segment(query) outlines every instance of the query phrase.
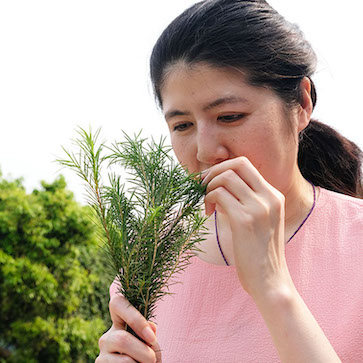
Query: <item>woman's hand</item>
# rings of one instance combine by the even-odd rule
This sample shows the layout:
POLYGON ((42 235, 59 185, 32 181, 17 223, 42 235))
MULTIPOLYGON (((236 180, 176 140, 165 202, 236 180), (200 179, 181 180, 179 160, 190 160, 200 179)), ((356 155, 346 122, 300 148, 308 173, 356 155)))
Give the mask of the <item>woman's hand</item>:
POLYGON ((285 200, 284 195, 268 183, 246 157, 239 157, 234 159, 230 159, 215 165, 202 174, 204 184, 208 184, 205 199, 206 213, 211 216, 217 205, 227 217, 231 226, 235 262, 240 282, 243 288, 255 299, 264 294, 272 292, 276 289, 281 289, 292 283, 285 259, 284 247, 284 236, 285 200))
POLYGON ((162 363, 160 347, 156 340, 156 326, 153 322, 148 322, 137 309, 130 304, 123 296, 115 294, 111 299, 109 307, 113 325, 99 340, 100 353, 95 362, 96 363, 126 362, 129 363, 133 362, 148 363, 162 363), (125 324, 128 324, 133 330, 139 336, 152 346, 149 346, 129 333, 125 329, 125 324), (153 330, 147 334, 148 328, 153 330))
POLYGON ((240 157, 225 161, 215 165, 202 175, 204 183, 208 183, 207 192, 205 200, 207 214, 212 214, 217 205, 227 216, 231 227, 235 262, 240 282, 245 290, 249 293, 254 300, 269 330, 282 362, 340 362, 339 358, 308 308, 294 286, 286 264, 284 249, 284 211, 285 197, 265 180, 247 158, 240 157))

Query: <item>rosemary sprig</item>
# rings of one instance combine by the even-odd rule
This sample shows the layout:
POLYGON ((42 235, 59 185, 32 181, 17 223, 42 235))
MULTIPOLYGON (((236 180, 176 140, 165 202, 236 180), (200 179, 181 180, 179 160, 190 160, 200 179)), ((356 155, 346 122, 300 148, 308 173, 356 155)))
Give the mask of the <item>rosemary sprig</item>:
MULTIPOLYGON (((100 130, 94 132, 78 129, 79 138, 74 141, 79 151, 75 153, 64 150, 68 158, 57 160, 61 164, 74 170, 85 182, 89 203, 96 212, 103 231, 104 248, 110 260, 113 272, 119 282, 119 292, 149 320, 154 317, 154 310, 159 299, 168 294, 167 288, 173 275, 182 271, 187 267, 194 252, 199 251, 196 245, 204 239, 205 229, 203 225, 205 220, 200 211, 200 207, 205 188, 201 183, 198 175, 189 175, 170 155, 171 148, 164 145, 165 138, 156 143, 153 139, 149 144, 137 134, 134 139, 124 133, 125 141, 115 143, 110 147, 98 142, 100 130), (108 167, 114 164, 122 166, 129 176, 128 181, 130 186, 127 190, 120 176, 109 172, 109 182, 107 186, 102 183, 101 172, 106 163, 108 167)), ((131 328, 126 328, 135 335, 131 328)))

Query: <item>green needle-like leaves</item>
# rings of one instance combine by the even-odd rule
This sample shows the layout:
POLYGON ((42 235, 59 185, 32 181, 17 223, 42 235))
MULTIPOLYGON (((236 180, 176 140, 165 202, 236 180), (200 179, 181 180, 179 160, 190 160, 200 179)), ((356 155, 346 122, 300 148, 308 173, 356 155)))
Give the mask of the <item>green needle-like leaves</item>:
MULTIPOLYGON (((93 134, 80 128, 79 133, 80 138, 74 141, 78 149, 76 154, 66 151, 67 159, 58 161, 63 165, 72 169, 85 181, 89 203, 95 210, 102 227, 105 246, 114 274, 119 282, 119 292, 148 319, 153 318, 157 300, 168 294, 167 287, 172 275, 185 269, 194 251, 199 251, 196 246, 203 238, 205 231, 203 224, 205 220, 200 211, 201 202, 205 189, 197 175, 188 175, 181 165, 175 163, 170 155, 170 147, 166 147, 162 138, 158 144, 153 140, 149 144, 138 135, 133 139, 124 134, 126 140, 108 147, 98 141, 100 130, 93 134), (102 183, 101 170, 107 163, 106 167, 114 164, 122 166, 129 174, 128 181, 131 186, 127 189, 121 181, 121 177, 109 172, 109 182, 107 186, 102 183), (104 155, 106 149, 108 154, 104 155)), ((128 330, 134 334, 129 326, 128 330)))

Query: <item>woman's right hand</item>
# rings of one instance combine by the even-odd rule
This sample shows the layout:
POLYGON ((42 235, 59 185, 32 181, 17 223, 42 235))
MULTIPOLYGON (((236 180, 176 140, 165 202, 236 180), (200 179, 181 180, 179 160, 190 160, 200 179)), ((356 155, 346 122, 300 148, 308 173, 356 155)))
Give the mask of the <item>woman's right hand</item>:
POLYGON ((156 339, 156 326, 153 322, 148 322, 137 309, 133 306, 121 295, 116 294, 111 298, 109 306, 111 318, 113 323, 111 328, 99 339, 99 343, 100 353, 95 362, 96 363, 126 362, 155 363, 162 363, 160 347, 156 339), (126 324, 132 328, 135 333, 152 346, 149 346, 125 330, 126 324))

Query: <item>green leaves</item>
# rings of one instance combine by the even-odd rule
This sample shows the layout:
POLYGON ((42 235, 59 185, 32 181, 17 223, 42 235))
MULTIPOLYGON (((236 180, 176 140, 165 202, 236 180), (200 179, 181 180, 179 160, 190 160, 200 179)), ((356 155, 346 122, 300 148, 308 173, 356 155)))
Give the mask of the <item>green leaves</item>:
POLYGON ((172 275, 183 270, 188 264, 190 258, 197 249, 197 245, 203 238, 205 231, 203 227, 204 219, 201 214, 200 207, 205 188, 197 175, 189 175, 180 165, 175 163, 170 154, 171 148, 164 145, 165 139, 161 139, 158 143, 153 140, 149 143, 138 134, 133 139, 124 133, 125 141, 115 143, 110 147, 98 142, 100 131, 94 133, 80 129, 78 133, 80 137, 75 143, 78 148, 76 155, 66 151, 67 159, 58 161, 63 165, 71 168, 85 181, 87 189, 90 193, 88 202, 96 211, 103 230, 103 239, 113 273, 120 282, 120 291, 148 320, 152 317, 157 300, 168 293, 166 287, 172 275), (124 169, 123 185, 119 174, 108 173, 108 185, 103 184, 100 171, 105 167, 120 166, 124 169))
POLYGON ((93 214, 89 207, 82 207, 73 200, 72 193, 67 190, 65 180, 61 177, 52 183, 42 183, 41 189, 27 194, 19 181, 7 181, 0 177, 0 361, 13 362, 93 362, 98 353, 97 341, 110 324, 108 310, 108 293, 106 287, 112 281, 102 274, 104 261, 100 256, 98 242, 95 235, 96 229, 89 219, 93 214))

